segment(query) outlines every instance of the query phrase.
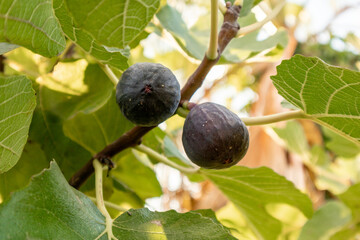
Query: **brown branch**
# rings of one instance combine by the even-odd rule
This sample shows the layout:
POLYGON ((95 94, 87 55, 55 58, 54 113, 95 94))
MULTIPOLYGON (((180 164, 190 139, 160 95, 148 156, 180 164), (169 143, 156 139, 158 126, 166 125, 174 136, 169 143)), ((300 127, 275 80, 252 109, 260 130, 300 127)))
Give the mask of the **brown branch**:
POLYGON ((142 136, 143 136, 148 132, 155 127, 144 127, 136 126, 124 134, 114 142, 107 146, 101 151, 98 153, 83 166, 79 171, 75 173, 69 181, 70 185, 78 189, 86 180, 89 177, 93 174, 94 170, 92 163, 94 159, 104 159, 112 157, 123 150, 127 148, 138 144, 142 136))
MULTIPOLYGON (((180 106, 184 101, 188 101, 198 88, 200 88, 206 76, 211 69, 218 61, 222 52, 228 44, 236 35, 240 27, 237 21, 241 8, 241 6, 231 6, 229 1, 226 6, 227 10, 224 16, 224 22, 218 36, 218 58, 214 60, 210 60, 205 56, 203 60, 196 70, 189 78, 187 82, 181 91, 181 97, 180 106)), ((127 132, 114 142, 106 147, 86 163, 79 171, 75 173, 69 181, 70 185, 76 188, 80 187, 94 171, 92 163, 93 159, 110 158, 116 154, 127 148, 138 144, 143 136, 152 129, 156 127, 143 127, 137 126, 127 132)))

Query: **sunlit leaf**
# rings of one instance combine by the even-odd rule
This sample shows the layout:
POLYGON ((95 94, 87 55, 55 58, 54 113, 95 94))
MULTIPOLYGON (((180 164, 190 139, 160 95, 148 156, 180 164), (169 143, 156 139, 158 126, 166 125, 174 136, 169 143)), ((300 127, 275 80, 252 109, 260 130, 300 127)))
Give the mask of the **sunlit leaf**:
POLYGON ((301 240, 310 240, 327 239, 333 234, 340 229, 345 225, 350 222, 351 218, 351 213, 349 209, 341 202, 332 201, 328 202, 316 211, 313 216, 304 226, 302 230, 298 239, 301 240))
POLYGON ((111 96, 114 86, 113 84, 98 65, 89 64, 83 59, 74 62, 58 63, 53 72, 42 77, 37 80, 40 84, 44 85, 41 94, 44 109, 53 112, 61 118, 66 119, 74 115, 79 112, 90 113, 100 108, 108 101, 111 96))
POLYGON ((121 236, 121 239, 150 239, 154 238, 163 239, 192 239, 196 240, 211 239, 235 239, 226 228, 219 223, 214 216, 211 210, 204 210, 200 212, 192 211, 181 214, 173 210, 165 212, 152 212, 144 208, 145 209, 131 210, 123 214, 115 220, 113 229, 115 236, 121 236))
POLYGON ((347 191, 339 195, 338 196, 340 200, 346 204, 346 206, 350 208, 352 212, 354 220, 360 223, 360 207, 359 203, 360 195, 360 183, 358 183, 348 188, 348 190, 347 191))
POLYGON ((274 127, 273 129, 280 138, 284 141, 286 145, 289 150, 296 153, 300 155, 304 154, 309 151, 309 147, 307 141, 304 131, 304 130, 300 123, 299 123, 295 121, 290 121, 288 122, 287 122, 285 127, 283 128, 274 127))
POLYGON ((206 177, 210 179, 240 210, 249 222, 251 228, 259 239, 276 239, 281 230, 281 223, 266 212, 265 208, 268 203, 285 203, 297 208, 307 217, 311 217, 312 213, 312 204, 309 198, 294 187, 294 185, 283 177, 277 174, 270 169, 264 167, 253 169, 245 167, 235 166, 231 168, 222 170, 202 170, 206 177))

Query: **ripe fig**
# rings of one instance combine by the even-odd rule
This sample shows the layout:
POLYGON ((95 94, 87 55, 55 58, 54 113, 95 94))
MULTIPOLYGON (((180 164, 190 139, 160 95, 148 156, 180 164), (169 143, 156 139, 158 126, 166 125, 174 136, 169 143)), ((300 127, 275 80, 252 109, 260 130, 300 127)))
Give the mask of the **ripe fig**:
POLYGON ((155 126, 164 121, 175 113, 180 100, 180 86, 174 74, 167 68, 161 64, 151 63, 136 63, 127 69, 122 75, 116 89, 116 100, 122 112, 127 119, 135 124, 142 126, 155 126))
POLYGON ((197 165, 204 168, 213 169, 218 169, 227 168, 236 164, 244 157, 248 149, 249 143, 249 134, 245 125, 238 116, 223 106, 213 103, 205 103, 194 106, 186 118, 183 130, 182 140, 185 151, 190 160, 197 165))

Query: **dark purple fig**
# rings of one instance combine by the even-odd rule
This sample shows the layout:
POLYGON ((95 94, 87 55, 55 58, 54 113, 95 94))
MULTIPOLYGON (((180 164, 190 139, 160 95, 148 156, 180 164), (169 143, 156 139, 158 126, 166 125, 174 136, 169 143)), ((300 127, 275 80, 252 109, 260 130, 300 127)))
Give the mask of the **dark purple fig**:
POLYGON ((167 68, 160 64, 152 63, 136 63, 130 67, 123 73, 119 82, 116 88, 116 100, 122 112, 127 119, 137 125, 144 126, 155 126, 164 121, 175 113, 180 100, 180 86, 174 74, 167 68))
POLYGON ((245 125, 238 116, 223 106, 213 103, 204 103, 193 107, 186 118, 183 130, 182 140, 185 151, 190 160, 197 165, 204 168, 213 169, 218 169, 227 168, 236 164, 244 157, 248 149, 249 143, 249 134, 245 125))

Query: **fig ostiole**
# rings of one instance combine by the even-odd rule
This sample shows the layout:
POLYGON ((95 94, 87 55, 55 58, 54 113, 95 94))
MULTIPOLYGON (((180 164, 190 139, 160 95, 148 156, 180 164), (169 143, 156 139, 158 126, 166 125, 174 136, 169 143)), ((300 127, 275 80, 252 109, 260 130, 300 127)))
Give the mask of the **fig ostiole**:
POLYGON ((180 86, 175 76, 171 71, 171 70, 160 64, 154 63, 136 63, 128 68, 122 75, 116 89, 116 100, 124 116, 133 123, 140 126, 156 126, 170 117, 175 113, 180 101, 180 86))
POLYGON ((208 102, 194 106, 186 118, 183 130, 182 140, 185 152, 192 162, 201 167, 211 169, 221 169, 230 167, 238 163, 245 155, 248 149, 249 143, 249 134, 245 125, 238 116, 225 107, 218 104, 208 102))

